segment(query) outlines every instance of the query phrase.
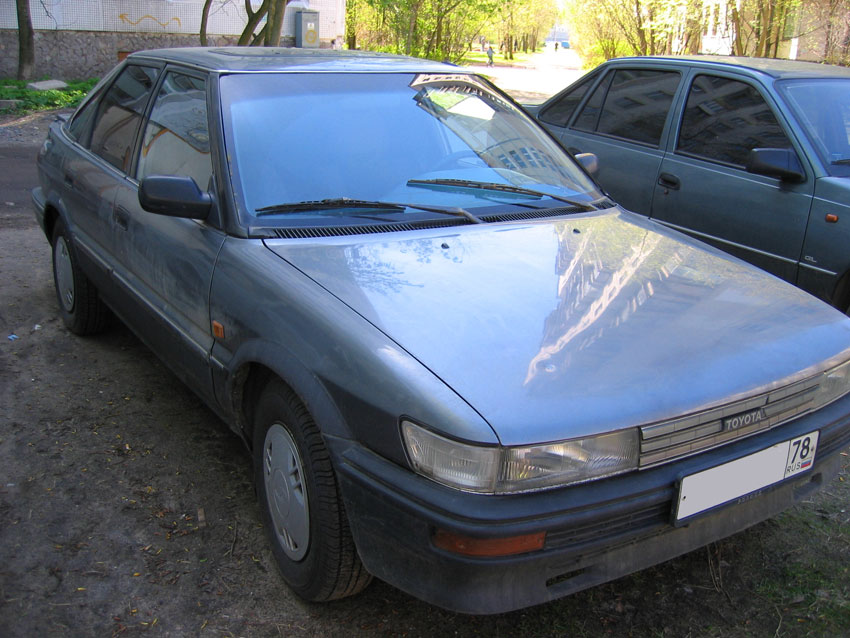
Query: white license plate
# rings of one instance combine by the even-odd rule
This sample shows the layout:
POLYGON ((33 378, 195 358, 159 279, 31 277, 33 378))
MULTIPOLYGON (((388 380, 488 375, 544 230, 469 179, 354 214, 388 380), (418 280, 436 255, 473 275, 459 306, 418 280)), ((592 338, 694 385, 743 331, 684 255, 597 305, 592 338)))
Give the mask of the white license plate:
POLYGON ((747 496, 793 475, 807 471, 812 467, 815 456, 819 432, 813 432, 808 434, 786 441, 745 457, 684 477, 681 482, 676 517, 678 521, 747 496))

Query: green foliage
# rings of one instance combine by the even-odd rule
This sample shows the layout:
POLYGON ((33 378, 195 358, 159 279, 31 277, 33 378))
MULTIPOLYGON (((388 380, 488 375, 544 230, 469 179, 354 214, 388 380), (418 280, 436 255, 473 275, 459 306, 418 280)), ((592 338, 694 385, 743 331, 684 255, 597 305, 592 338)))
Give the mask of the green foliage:
POLYGON ((21 101, 21 106, 16 109, 17 112, 24 112, 62 108, 70 108, 76 106, 94 86, 98 82, 98 78, 70 82, 67 88, 59 90, 36 91, 27 89, 26 82, 5 78, 0 80, 0 99, 12 99, 21 101))
POLYGON ((473 48, 492 35, 497 35, 503 44, 503 52, 507 58, 518 48, 533 51, 554 23, 557 13, 554 0, 348 0, 346 22, 348 47, 402 54, 457 63, 466 57, 473 48))

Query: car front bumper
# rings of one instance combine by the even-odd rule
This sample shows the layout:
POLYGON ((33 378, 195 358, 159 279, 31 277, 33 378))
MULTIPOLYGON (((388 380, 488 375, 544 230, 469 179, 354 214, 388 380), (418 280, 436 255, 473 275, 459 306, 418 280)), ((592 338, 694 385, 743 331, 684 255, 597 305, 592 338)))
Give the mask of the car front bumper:
POLYGON ((500 613, 553 600, 659 563, 735 533, 775 515, 829 482, 841 468, 840 451, 850 444, 850 395, 823 409, 744 440, 646 470, 565 488, 513 495, 477 495, 446 488, 383 459, 351 441, 328 438, 354 539, 366 568, 377 577, 425 601, 453 611, 474 614, 500 613), (780 442, 816 430, 820 432, 817 455, 812 469, 743 497, 677 527, 673 522, 680 478, 752 454, 780 442), (545 544, 541 550, 505 557, 474 557, 452 553, 436 547, 432 541, 436 529, 481 539, 511 537, 545 531, 545 544))

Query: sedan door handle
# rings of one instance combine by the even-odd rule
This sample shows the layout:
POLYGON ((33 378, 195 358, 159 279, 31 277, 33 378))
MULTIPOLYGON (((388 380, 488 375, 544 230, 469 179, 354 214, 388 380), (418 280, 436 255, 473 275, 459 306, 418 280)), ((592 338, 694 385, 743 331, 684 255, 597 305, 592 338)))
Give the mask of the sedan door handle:
POLYGON ((680 181, 678 177, 674 175, 667 173, 662 173, 659 175, 658 184, 666 189, 675 190, 679 190, 680 186, 680 181))
POLYGON ((63 176, 63 180, 65 185, 70 188, 74 187, 75 178, 73 174, 69 172, 65 172, 63 176))
POLYGON ((124 208, 118 207, 113 210, 113 219, 116 225, 125 231, 128 230, 129 222, 129 214, 124 208))

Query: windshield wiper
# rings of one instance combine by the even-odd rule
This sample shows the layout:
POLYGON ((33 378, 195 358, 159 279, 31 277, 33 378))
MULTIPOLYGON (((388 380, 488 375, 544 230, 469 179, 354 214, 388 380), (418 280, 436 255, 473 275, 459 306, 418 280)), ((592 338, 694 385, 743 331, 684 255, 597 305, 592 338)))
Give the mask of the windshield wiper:
POLYGON ((320 200, 312 200, 268 206, 255 210, 256 216, 282 215, 315 210, 324 210, 346 208, 356 208, 402 212, 407 209, 413 209, 465 218, 474 223, 485 223, 480 219, 464 209, 457 207, 448 207, 403 203, 388 202, 376 200, 363 200, 344 197, 320 200))
POLYGON ((589 202, 585 202, 545 192, 507 184, 486 182, 458 179, 430 179, 426 180, 412 179, 407 182, 407 186, 425 186, 429 185, 452 186, 460 188, 468 188, 497 191, 519 194, 524 194, 539 197, 547 197, 590 211, 598 210, 598 206, 609 201, 607 197, 602 197, 589 202))
POLYGON ((832 166, 833 165, 850 165, 850 158, 842 158, 835 160, 831 161, 832 166))

